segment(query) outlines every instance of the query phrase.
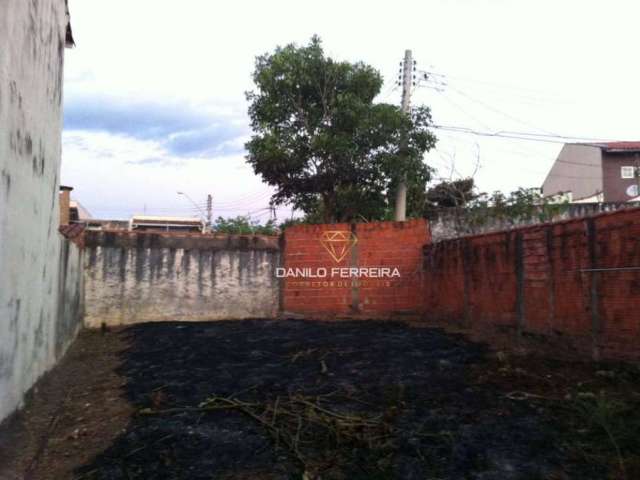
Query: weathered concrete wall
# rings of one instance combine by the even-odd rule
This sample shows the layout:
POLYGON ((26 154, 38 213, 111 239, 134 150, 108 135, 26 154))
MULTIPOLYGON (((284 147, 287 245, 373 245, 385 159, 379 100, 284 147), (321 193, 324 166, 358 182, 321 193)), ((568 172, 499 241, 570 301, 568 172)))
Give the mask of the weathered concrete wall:
POLYGON ((94 328, 102 325, 117 325, 155 321, 187 321, 256 318, 272 318, 278 315, 279 283, 275 275, 280 259, 279 245, 277 237, 243 236, 226 236, 90 231, 86 231, 85 241, 87 250, 85 262, 86 306, 85 325, 94 328))
POLYGON ((25 393, 46 370, 62 355, 78 329, 82 295, 80 282, 81 250, 61 237, 58 231, 59 213, 58 196, 61 149, 63 62, 67 21, 64 0, 1 0, 0 5, 0 421, 19 406, 25 393))

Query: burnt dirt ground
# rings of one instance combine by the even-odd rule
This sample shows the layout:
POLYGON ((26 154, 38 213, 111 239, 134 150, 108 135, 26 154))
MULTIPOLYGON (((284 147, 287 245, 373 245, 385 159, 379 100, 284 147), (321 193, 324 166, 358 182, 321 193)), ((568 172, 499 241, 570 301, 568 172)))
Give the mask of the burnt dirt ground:
POLYGON ((90 344, 95 356, 67 359, 52 375, 75 368, 61 383, 86 392, 92 400, 48 392, 46 414, 31 406, 23 417, 40 418, 41 430, 31 426, 30 435, 17 433, 12 465, 16 474, 29 466, 28 478, 39 479, 373 479, 552 479, 639 479, 640 372, 635 366, 587 363, 505 351, 489 351, 485 346, 435 328, 416 328, 396 322, 323 322, 255 320, 189 324, 181 323, 146 324, 104 334, 86 331, 77 343, 90 344))

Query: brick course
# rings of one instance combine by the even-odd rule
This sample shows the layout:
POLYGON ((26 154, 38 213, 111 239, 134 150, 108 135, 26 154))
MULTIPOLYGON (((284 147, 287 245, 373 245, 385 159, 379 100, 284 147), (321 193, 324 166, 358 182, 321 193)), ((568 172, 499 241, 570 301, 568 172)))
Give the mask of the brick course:
POLYGON ((404 222, 378 222, 351 224, 297 225, 285 229, 283 268, 326 268, 329 274, 324 279, 282 279, 282 307, 285 312, 317 315, 378 316, 388 316, 396 314, 418 314, 422 308, 421 282, 422 246, 430 239, 426 221, 420 219, 404 222), (320 241, 323 232, 336 230, 354 233, 358 242, 340 262, 335 262, 320 241), (389 279, 360 279, 360 281, 331 276, 332 267, 386 267, 399 269, 401 277, 389 279))
POLYGON ((595 358, 640 358, 640 270, 610 270, 618 268, 640 267, 640 209, 631 209, 592 217, 446 241, 425 246, 423 286, 425 319, 452 322, 474 328, 509 327, 518 332, 565 338, 577 348, 591 353, 595 358))

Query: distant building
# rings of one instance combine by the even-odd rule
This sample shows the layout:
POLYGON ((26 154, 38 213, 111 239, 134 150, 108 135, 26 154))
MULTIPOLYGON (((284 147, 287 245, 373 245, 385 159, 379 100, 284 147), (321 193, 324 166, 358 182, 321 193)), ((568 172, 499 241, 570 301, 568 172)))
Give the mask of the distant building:
POLYGON ((198 217, 172 217, 141 215, 134 215, 128 220, 99 219, 93 217, 89 211, 78 201, 70 197, 73 187, 61 185, 59 194, 60 216, 60 225, 83 225, 87 230, 159 231, 164 232, 168 231, 202 233, 206 233, 206 223, 198 217))
POLYGON ((61 221, 63 225, 72 224, 80 224, 89 230, 158 231, 172 231, 204 233, 206 225, 203 220, 196 217, 170 217, 139 215, 132 216, 129 220, 99 219, 94 217, 76 200, 69 200, 69 192, 73 189, 70 187, 61 187, 60 197, 61 211, 61 221))
POLYGON ((91 218, 84 220, 79 220, 77 223, 83 224, 87 230, 129 230, 129 220, 121 220, 99 219, 91 218))
POLYGON ((206 230, 206 225, 204 221, 196 217, 170 217, 138 215, 132 217, 129 222, 129 230, 158 231, 168 231, 195 232, 204 233, 206 230))
POLYGON ((88 210, 77 200, 71 199, 69 203, 70 217, 70 221, 74 223, 85 222, 91 220, 92 216, 88 210))
POLYGON ((71 204, 70 194, 73 189, 73 187, 63 185, 59 185, 59 197, 60 225, 69 225, 71 220, 70 209, 70 202, 71 204))
POLYGON ((79 223, 86 224, 92 217, 89 211, 79 202, 77 200, 71 199, 71 191, 73 191, 73 187, 62 185, 59 186, 60 225, 67 225, 72 223, 77 224, 79 223))
POLYGON ((640 142, 616 142, 581 144, 565 144, 552 167, 543 184, 542 190, 544 197, 553 197, 573 203, 596 202, 627 202, 639 200, 640 164, 640 142))

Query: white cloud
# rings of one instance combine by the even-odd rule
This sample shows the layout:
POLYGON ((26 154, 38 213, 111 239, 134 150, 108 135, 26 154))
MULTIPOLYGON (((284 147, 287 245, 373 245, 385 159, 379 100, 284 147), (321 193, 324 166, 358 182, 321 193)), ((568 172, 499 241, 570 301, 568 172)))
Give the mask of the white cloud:
MULTIPOLYGON (((417 87, 413 102, 431 105, 436 124, 465 126, 485 131, 544 131, 575 136, 640 140, 636 117, 640 104, 636 89, 640 82, 635 21, 640 10, 632 1, 567 1, 445 0, 384 2, 327 0, 322 2, 283 0, 271 2, 241 0, 233 2, 146 0, 69 0, 77 48, 66 53, 66 98, 70 108, 80 99, 115 97, 124 105, 183 105, 189 112, 200 112, 212 122, 166 131, 167 139, 132 134, 144 121, 133 116, 134 123, 110 133, 66 132, 62 181, 76 186, 75 196, 106 216, 136 207, 181 208, 186 204, 173 193, 181 188, 200 201, 211 191, 220 204, 237 206, 237 211, 267 206, 261 194, 269 191, 244 163, 240 150, 249 131, 244 92, 250 88, 254 57, 286 42, 306 42, 315 32, 322 37, 328 54, 340 59, 367 61, 381 71, 387 80, 380 100, 399 103, 399 92, 393 88, 403 49, 412 48, 419 68, 448 75, 443 92, 417 87), (188 139, 183 152, 172 151, 169 139, 188 139), (215 125, 226 125, 232 133, 216 137, 215 125), (197 142, 206 140, 214 137, 214 148, 202 150, 197 142), (254 203, 241 204, 242 195, 254 203)), ((438 149, 425 157, 445 177, 453 170, 460 176, 475 172, 478 152, 481 164, 476 177, 485 191, 540 185, 561 145, 479 137, 438 131, 438 149)))
MULTIPOLYGON (((212 194, 214 198, 214 216, 228 216, 253 212, 264 216, 272 190, 251 173, 242 156, 224 156, 212 158, 181 158, 171 157, 154 141, 146 141, 107 133, 69 131, 63 135, 64 159, 66 174, 63 183, 74 186, 73 196, 86 206, 94 216, 102 218, 126 218, 134 213, 144 213, 193 215, 202 213, 186 197, 177 195, 178 191, 186 192, 201 209, 205 206, 207 194, 212 194), (230 182, 228 178, 242 178, 242 183, 230 182), (102 154, 109 151, 108 157, 102 154)), ((289 215, 290 211, 286 208, 281 208, 280 215, 289 215)))

